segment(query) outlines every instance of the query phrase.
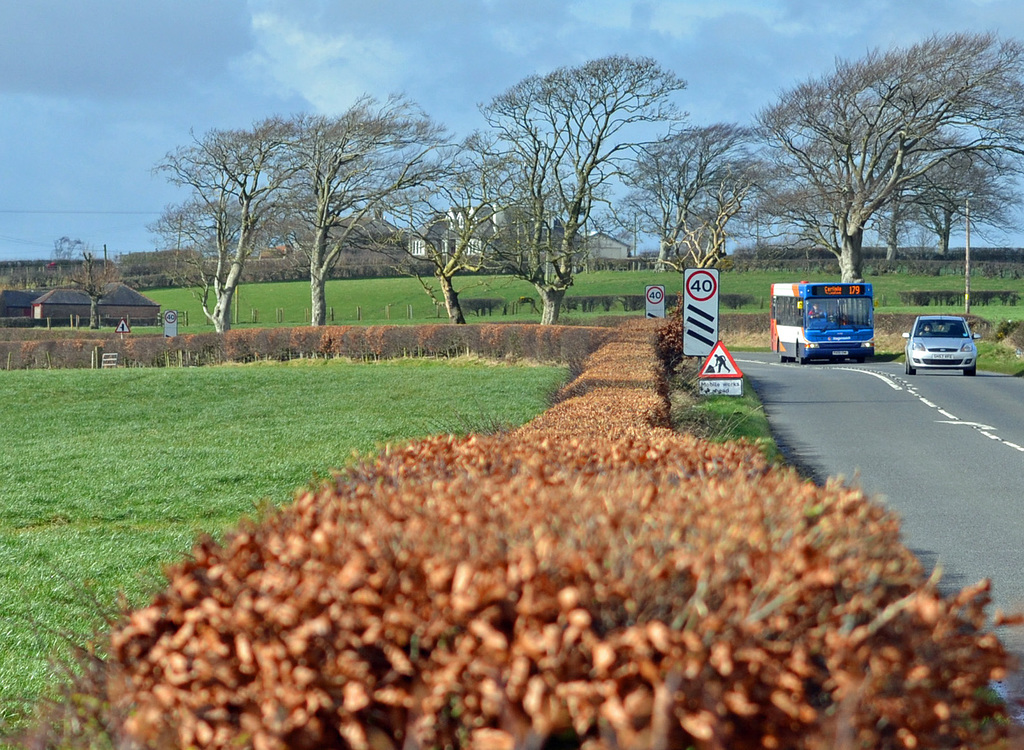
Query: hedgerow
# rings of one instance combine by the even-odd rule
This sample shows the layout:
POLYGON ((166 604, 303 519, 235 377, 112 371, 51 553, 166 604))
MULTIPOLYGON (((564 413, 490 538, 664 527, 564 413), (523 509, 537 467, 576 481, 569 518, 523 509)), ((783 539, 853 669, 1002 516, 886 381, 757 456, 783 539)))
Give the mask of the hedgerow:
POLYGON ((211 333, 187 334, 171 337, 148 335, 121 337, 110 335, 31 337, 0 340, 0 369, 51 368, 89 368, 96 362, 95 349, 119 353, 121 366, 195 366, 268 360, 279 361, 319 357, 342 357, 373 360, 410 356, 445 357, 470 353, 491 357, 557 362, 579 361, 608 337, 608 329, 591 326, 541 326, 534 324, 501 324, 458 326, 436 324, 417 326, 340 326, 234 329, 223 334, 211 333))
POLYGON ((341 471, 335 479, 299 493, 292 505, 229 533, 222 543, 203 538, 189 558, 168 569, 168 586, 147 606, 126 613, 112 631, 93 701, 93 723, 123 742, 149 747, 358 748, 671 748, 982 747, 1009 733, 1002 706, 986 697, 990 681, 1005 677, 1009 659, 1000 641, 986 629, 987 583, 944 597, 900 539, 899 520, 858 490, 836 484, 818 486, 770 463, 747 443, 713 444, 669 429, 664 394, 671 325, 630 322, 590 357, 550 411, 508 435, 429 438, 387 450, 341 471))

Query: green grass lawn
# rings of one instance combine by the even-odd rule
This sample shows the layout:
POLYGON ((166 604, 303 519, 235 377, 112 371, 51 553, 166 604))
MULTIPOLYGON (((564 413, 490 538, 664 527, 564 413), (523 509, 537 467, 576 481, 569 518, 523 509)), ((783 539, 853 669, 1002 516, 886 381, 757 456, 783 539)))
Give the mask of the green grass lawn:
MULTIPOLYGON (((445 311, 436 309, 415 278, 334 280, 327 283, 327 305, 334 310, 334 324, 396 324, 446 322, 445 311)), ((238 327, 252 327, 253 310, 257 310, 257 326, 298 325, 309 323, 309 283, 299 281, 242 285, 237 299, 238 327), (283 311, 280 324, 277 311, 283 311)), ((665 285, 668 305, 672 306, 682 286, 682 274, 644 271, 603 271, 577 274, 568 296, 642 294, 647 284, 665 285)), ((892 274, 867 279, 873 284, 879 313, 915 312, 923 309, 903 306, 899 297, 899 291, 934 290, 963 290, 963 276, 915 276, 892 274)), ((753 300, 737 312, 758 312, 767 310, 770 285, 777 282, 836 280, 838 274, 801 274, 799 278, 772 272, 725 272, 721 274, 721 294, 748 294, 753 300)), ((522 296, 536 297, 536 291, 527 283, 506 277, 458 277, 456 285, 464 297, 500 297, 511 302, 522 296)), ((145 294, 166 308, 187 313, 188 326, 182 314, 179 331, 183 333, 211 330, 192 291, 184 289, 147 290, 145 294)), ((1024 305, 1009 306, 997 305, 972 305, 972 313, 993 320, 1024 320, 1024 305)), ((1016 289, 1024 296, 1024 280, 973 277, 972 290, 1016 289)), ((468 316, 469 322, 506 321, 539 321, 539 315, 522 306, 516 315, 468 316)), ((562 312, 562 322, 582 322, 607 313, 562 312)), ((923 311, 939 313, 963 313, 961 307, 928 307, 923 311)), ((626 315, 619 305, 610 314, 626 315)))
POLYGON ((567 376, 564 368, 493 365, 468 361, 403 360, 370 364, 306 360, 301 363, 200 368, 24 371, 0 372, 0 408, 5 444, 0 473, 0 716, 0 724, 19 721, 50 679, 49 655, 66 652, 60 634, 89 635, 122 591, 131 603, 141 603, 160 583, 160 564, 180 558, 202 531, 217 535, 246 515, 255 516, 264 504, 286 504, 297 489, 351 460, 353 452, 373 452, 385 443, 428 434, 482 432, 523 423, 546 408, 549 396, 567 376))

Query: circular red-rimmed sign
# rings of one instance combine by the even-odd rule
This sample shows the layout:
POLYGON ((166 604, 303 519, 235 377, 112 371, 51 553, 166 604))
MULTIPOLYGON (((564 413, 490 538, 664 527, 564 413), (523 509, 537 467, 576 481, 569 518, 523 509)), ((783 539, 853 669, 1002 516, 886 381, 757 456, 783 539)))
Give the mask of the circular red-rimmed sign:
POLYGON ((717 280, 714 274, 705 270, 699 270, 692 273, 687 280, 686 291, 687 296, 698 302, 705 302, 711 299, 717 292, 717 280))
POLYGON ((658 305, 662 303, 664 299, 664 288, 660 286, 649 286, 646 291, 646 299, 649 304, 658 305))
POLYGON ((173 324, 177 322, 177 311, 169 310, 164 312, 164 319, 167 324, 173 324))

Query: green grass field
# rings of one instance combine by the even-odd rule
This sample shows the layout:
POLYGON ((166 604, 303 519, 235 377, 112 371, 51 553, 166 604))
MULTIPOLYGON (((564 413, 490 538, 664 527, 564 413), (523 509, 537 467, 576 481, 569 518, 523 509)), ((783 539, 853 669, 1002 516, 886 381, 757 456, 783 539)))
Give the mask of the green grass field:
POLYGON ((49 681, 48 656, 66 652, 60 634, 88 635, 114 605, 119 591, 136 604, 159 585, 161 564, 178 559, 202 531, 217 535, 246 515, 257 516, 264 504, 285 504, 297 489, 349 462, 354 452, 374 452, 384 443, 429 434, 483 432, 523 423, 545 409, 550 395, 567 377, 563 368, 492 365, 469 361, 404 360, 371 364, 307 360, 302 363, 201 368, 23 371, 2 372, 0 413, 6 438, 0 479, 0 724, 18 722, 49 681))
MULTIPOLYGON (((327 303, 333 314, 334 324, 381 323, 402 324, 447 321, 443 308, 439 312, 414 278, 335 280, 327 284, 327 303)), ((237 300, 238 326, 302 325, 309 322, 309 285, 305 282, 274 283, 242 285, 237 300), (254 309, 259 321, 252 323, 254 309), (282 320, 278 323, 278 310, 282 311, 282 320)), ((669 304, 673 304, 682 284, 681 274, 628 271, 603 271, 578 274, 568 296, 642 294, 647 284, 665 285, 669 304)), ((899 291, 938 290, 963 290, 963 276, 913 276, 894 274, 867 279, 873 284, 879 312, 912 312, 916 309, 902 306, 899 291)), ((837 276, 826 274, 804 274, 799 279, 768 272, 725 272, 721 273, 721 294, 749 294, 754 300, 737 312, 766 311, 770 285, 775 282, 836 280, 837 276)), ((456 281, 463 297, 499 297, 512 302, 522 296, 536 297, 535 289, 524 282, 506 277, 464 277, 456 281)), ((211 330, 192 291, 184 289, 148 290, 145 294, 167 309, 181 310, 180 333, 211 330)), ((998 305, 972 306, 973 313, 991 320, 1024 320, 1024 305, 1006 306, 998 305)), ((1024 296, 1024 280, 972 277, 972 290, 1015 289, 1024 296)), ((516 315, 485 317, 467 316, 470 323, 491 320, 539 321, 539 315, 522 306, 516 315)), ((585 322, 589 318, 607 314, 563 311, 562 322, 585 322)), ((931 307, 928 312, 963 313, 961 308, 931 307)), ((619 305, 611 314, 626 315, 619 305)))

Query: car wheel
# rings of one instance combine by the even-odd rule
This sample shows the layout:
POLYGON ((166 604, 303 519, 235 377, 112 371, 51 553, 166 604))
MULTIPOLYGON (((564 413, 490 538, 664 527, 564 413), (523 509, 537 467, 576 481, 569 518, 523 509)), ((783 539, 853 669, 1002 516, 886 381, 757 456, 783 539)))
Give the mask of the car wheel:
POLYGON ((966 368, 964 369, 963 374, 966 376, 976 376, 977 371, 975 365, 974 367, 966 368))
POLYGON ((907 375, 916 375, 916 368, 912 367, 909 359, 907 359, 905 365, 905 371, 907 375))

